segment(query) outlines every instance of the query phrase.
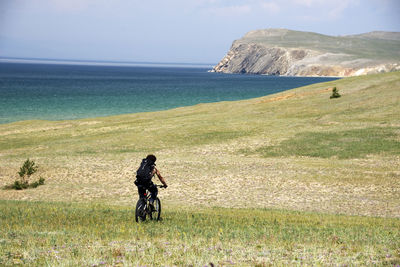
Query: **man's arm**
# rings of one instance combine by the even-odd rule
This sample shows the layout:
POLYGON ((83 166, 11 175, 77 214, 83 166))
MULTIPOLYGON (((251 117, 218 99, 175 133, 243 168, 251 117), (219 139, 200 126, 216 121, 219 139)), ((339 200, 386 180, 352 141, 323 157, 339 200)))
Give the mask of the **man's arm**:
POLYGON ((155 173, 161 182, 165 187, 168 187, 166 182, 164 178, 162 176, 158 169, 154 168, 153 172, 155 173))

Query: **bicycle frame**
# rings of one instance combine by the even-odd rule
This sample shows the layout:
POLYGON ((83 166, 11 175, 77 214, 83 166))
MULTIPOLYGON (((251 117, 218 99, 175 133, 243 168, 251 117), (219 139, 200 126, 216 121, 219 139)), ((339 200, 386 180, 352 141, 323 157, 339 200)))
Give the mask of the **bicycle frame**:
MULTIPOLYGON (((139 194, 139 199, 136 206, 135 215, 136 222, 140 221, 138 220, 145 221, 147 215, 152 221, 153 219, 154 214, 155 215, 154 219, 158 220, 160 219, 161 209, 161 203, 158 197, 154 199, 155 209, 151 207, 150 206, 149 201, 151 197, 151 193, 147 188, 144 193, 140 195, 139 194)), ((160 185, 156 185, 156 186, 162 188, 166 186, 160 185)))
MULTIPOLYGON (((151 197, 151 193, 147 187, 145 193, 142 194, 144 195, 140 195, 139 198, 146 199, 146 202, 148 202, 151 197)), ((166 186, 162 185, 155 184, 156 187, 161 188, 166 188, 164 187, 166 186)))

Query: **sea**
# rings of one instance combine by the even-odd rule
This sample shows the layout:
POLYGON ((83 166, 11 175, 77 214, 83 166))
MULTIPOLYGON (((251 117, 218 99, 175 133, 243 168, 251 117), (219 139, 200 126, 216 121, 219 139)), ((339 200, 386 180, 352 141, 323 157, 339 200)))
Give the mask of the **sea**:
POLYGON ((259 75, 229 74, 208 72, 212 66, 196 65, 164 65, 156 64, 134 65, 103 65, 67 64, 19 63, 1 62, 0 67, 0 124, 15 122, 25 120, 68 120, 75 119, 164 110, 203 103, 240 100, 263 96, 310 84, 334 80, 336 78, 306 77, 286 77, 259 75))

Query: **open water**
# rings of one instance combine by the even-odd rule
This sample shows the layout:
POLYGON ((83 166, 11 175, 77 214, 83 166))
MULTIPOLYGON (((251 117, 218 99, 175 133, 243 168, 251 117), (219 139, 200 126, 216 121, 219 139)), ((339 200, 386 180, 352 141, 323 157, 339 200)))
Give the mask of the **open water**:
POLYGON ((171 109, 177 107, 193 105, 201 103, 247 99, 271 94, 314 83, 333 80, 334 78, 288 77, 231 74, 209 73, 205 67, 172 67, 150 66, 103 66, 6 63, 0 63, 0 123, 8 123, 23 120, 39 119, 44 120, 58 120, 84 118, 171 109))

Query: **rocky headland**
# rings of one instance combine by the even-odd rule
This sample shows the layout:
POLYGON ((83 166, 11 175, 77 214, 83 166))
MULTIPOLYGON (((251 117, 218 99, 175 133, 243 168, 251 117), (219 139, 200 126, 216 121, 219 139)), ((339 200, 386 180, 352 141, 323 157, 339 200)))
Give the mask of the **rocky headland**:
POLYGON ((228 53, 211 71, 213 72, 258 74, 292 76, 332 76, 343 77, 395 71, 400 70, 400 32, 373 32, 362 34, 336 37, 309 32, 303 32, 284 29, 266 29, 248 32, 243 38, 234 41, 228 53))

